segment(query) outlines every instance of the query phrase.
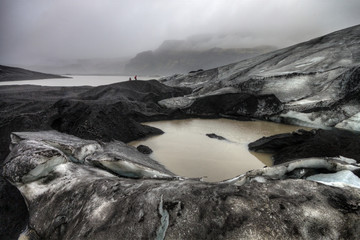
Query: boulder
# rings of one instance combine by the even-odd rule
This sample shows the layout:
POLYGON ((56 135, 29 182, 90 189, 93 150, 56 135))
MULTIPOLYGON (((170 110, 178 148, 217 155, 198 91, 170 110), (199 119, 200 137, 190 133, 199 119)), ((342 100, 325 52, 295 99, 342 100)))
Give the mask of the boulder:
POLYGON ((152 153, 153 151, 151 148, 145 145, 139 145, 138 147, 137 145, 137 150, 142 153, 144 154, 148 154, 147 155, 152 153))

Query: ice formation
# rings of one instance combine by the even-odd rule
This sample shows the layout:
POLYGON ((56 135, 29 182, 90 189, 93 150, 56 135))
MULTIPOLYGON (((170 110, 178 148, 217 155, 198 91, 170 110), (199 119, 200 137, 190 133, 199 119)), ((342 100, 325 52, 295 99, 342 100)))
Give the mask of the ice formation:
POLYGON ((347 170, 343 170, 335 173, 321 174, 313 175, 307 178, 307 180, 315 181, 318 182, 338 187, 350 186, 351 187, 360 188, 360 178, 355 175, 352 171, 347 170))

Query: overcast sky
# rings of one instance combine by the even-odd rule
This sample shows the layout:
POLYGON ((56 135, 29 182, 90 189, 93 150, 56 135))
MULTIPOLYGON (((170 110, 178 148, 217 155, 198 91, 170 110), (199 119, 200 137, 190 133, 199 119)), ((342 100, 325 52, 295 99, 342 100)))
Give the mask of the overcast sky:
POLYGON ((114 58, 125 56, 131 56, 141 51, 156 49, 165 39, 185 39, 193 35, 208 34, 227 36, 228 44, 237 47, 250 47, 256 45, 272 45, 283 47, 316 37, 337 30, 355 25, 360 24, 360 0, 354 0, 0 0, 0 64, 26 63, 46 59, 114 58))

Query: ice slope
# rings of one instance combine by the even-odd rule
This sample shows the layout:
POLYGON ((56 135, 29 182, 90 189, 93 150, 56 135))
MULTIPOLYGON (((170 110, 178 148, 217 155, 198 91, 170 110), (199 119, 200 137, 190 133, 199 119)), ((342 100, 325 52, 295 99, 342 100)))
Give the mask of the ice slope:
MULTIPOLYGON (((285 105, 282 117, 278 116, 272 120, 291 122, 304 122, 308 125, 334 126, 359 113, 359 108, 350 108, 355 105, 359 107, 359 98, 355 96, 360 90, 360 24, 305 42, 256 57, 236 63, 188 75, 177 75, 162 79, 163 83, 173 86, 184 86, 194 88, 193 92, 187 99, 197 97, 231 87, 236 89, 240 92, 259 95, 268 94, 273 94, 285 105), (337 119, 332 120, 335 114, 337 119), (310 115, 305 117, 303 113, 310 115)), ((360 130, 360 127, 353 124, 342 124, 341 127, 360 130)), ((167 105, 171 105, 171 101, 167 100, 167 105)), ((177 98, 177 103, 182 102, 177 98)))

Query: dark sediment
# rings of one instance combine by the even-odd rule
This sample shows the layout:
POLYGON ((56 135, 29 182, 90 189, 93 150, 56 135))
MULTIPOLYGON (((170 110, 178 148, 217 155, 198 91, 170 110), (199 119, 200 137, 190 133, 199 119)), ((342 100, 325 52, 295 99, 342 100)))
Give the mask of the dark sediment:
POLYGON ((249 150, 259 152, 272 153, 273 155, 274 164, 278 164, 297 159, 313 157, 339 157, 341 156, 353 159, 360 163, 360 133, 351 132, 351 131, 337 129, 329 130, 318 129, 310 131, 301 130, 296 132, 276 135, 268 137, 264 137, 256 141, 249 144, 249 150))
POLYGON ((255 95, 243 93, 226 93, 224 94, 207 96, 203 97, 197 98, 194 102, 189 108, 184 110, 189 114, 192 114, 207 117, 211 117, 228 116, 234 118, 238 117, 241 118, 248 118, 248 119, 256 117, 259 118, 264 118, 267 116, 274 115, 281 112, 283 106, 281 102, 273 95, 255 95))
POLYGON ((219 140, 227 140, 227 139, 214 133, 209 133, 205 135, 208 136, 210 138, 216 139, 219 140))
POLYGON ((0 228, 0 239, 18 239, 19 234, 24 230, 28 221, 29 213, 26 205, 23 198, 18 189, 3 178, 2 173, 0 176, 0 217, 1 221, 0 228))

